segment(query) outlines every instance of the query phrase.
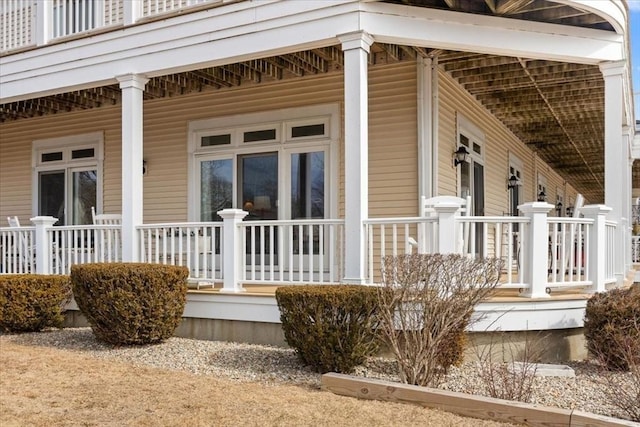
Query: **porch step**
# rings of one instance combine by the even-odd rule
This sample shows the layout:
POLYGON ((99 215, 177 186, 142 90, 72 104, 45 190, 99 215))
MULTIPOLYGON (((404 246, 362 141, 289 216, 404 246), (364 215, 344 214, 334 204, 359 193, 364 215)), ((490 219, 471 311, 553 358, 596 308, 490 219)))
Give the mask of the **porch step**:
POLYGON ((566 365, 553 364, 533 363, 526 364, 523 362, 512 362, 509 366, 509 370, 512 372, 523 372, 525 369, 530 371, 535 372, 535 376, 571 377, 575 377, 575 373, 574 369, 566 365))

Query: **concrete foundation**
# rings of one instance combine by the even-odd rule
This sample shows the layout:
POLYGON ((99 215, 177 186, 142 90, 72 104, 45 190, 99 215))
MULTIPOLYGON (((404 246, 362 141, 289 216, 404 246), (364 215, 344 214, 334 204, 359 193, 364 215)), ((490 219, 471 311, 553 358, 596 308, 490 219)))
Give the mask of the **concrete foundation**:
MULTIPOLYGON (((477 332, 469 333, 468 347, 465 353, 465 359, 471 361, 477 360, 479 354, 484 354, 491 350, 494 355, 493 360, 513 361, 522 360, 525 346, 530 346, 535 356, 533 361, 543 363, 555 363, 587 359, 587 352, 582 328, 544 331, 514 332, 477 332)), ((280 323, 272 323, 194 318, 183 318, 182 322, 176 331, 175 336, 195 339, 239 342, 287 347, 280 323)), ((64 327, 84 327, 88 326, 86 319, 79 311, 69 310, 66 315, 64 327)), ((388 351, 381 351, 385 355, 390 355, 388 351)))

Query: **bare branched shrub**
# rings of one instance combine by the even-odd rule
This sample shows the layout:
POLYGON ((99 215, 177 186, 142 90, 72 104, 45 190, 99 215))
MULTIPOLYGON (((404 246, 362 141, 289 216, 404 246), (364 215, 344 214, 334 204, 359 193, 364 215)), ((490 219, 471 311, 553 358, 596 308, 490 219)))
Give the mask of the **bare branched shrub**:
POLYGON ((496 398, 526 402, 530 402, 533 393, 533 389, 537 368, 537 363, 541 360, 544 350, 542 343, 546 336, 536 335, 532 337, 526 333, 524 343, 520 346, 508 338, 505 333, 497 332, 491 335, 489 343, 485 346, 476 346, 475 350, 478 364, 478 372, 481 382, 480 386, 484 387, 480 392, 496 398))
MULTIPOLYGON (((640 422, 640 319, 635 318, 631 333, 623 336, 616 332, 610 332, 609 339, 610 344, 615 350, 616 357, 623 361, 627 368, 626 373, 613 370, 602 362, 606 356, 594 354, 595 358, 600 361, 600 369, 597 375, 591 377, 592 381, 600 385, 609 403, 620 410, 633 421, 640 422)), ((612 350, 607 350, 607 357, 611 354, 612 350)))
POLYGON ((399 368, 401 382, 424 386, 437 386, 450 366, 461 361, 464 344, 464 331, 471 321, 474 307, 491 293, 498 283, 501 261, 497 259, 477 259, 451 254, 414 254, 395 257, 384 257, 382 270, 383 286, 380 291, 381 326, 383 339, 395 357, 399 368))

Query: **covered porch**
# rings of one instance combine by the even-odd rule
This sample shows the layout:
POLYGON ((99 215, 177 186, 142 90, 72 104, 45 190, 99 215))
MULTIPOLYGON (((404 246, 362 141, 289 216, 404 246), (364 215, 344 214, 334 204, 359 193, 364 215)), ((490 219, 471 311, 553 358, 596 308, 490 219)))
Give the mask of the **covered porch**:
MULTIPOLYGON (((251 289, 299 283, 380 283, 380 260, 387 255, 440 252, 503 258, 502 295, 531 302, 571 296, 584 308, 584 296, 623 282, 632 268, 630 234, 632 172, 631 137, 624 11, 545 1, 534 7, 524 2, 477 2, 484 7, 437 1, 251 2, 190 1, 180 10, 154 10, 145 2, 114 2, 104 3, 124 13, 105 14, 123 19, 72 34, 44 34, 28 42, 4 47, 0 155, 0 217, 18 215, 26 228, 0 228, 0 273, 67 274, 74 263, 134 261, 186 265, 195 294, 228 298, 251 289), (122 214, 121 225, 87 225, 91 205, 101 212, 122 214), (60 55, 60 60, 35 72, 31 65, 60 55), (174 44, 175 34, 185 34, 180 45, 174 44), (67 64, 67 56, 86 59, 67 64), (578 206, 578 196, 586 198, 586 206, 578 206)), ((13 2, 11 13, 32 2, 13 2)), ((54 13, 36 9, 41 20, 54 13)))

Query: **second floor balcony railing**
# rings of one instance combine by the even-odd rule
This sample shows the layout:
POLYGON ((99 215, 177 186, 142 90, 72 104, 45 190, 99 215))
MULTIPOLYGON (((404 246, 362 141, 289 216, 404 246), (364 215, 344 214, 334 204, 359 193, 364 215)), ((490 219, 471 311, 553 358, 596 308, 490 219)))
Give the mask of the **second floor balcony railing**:
POLYGON ((171 12, 185 10, 206 3, 213 5, 226 2, 223 0, 1 0, 0 5, 0 53, 5 53, 12 50, 45 45, 57 39, 113 26, 133 24, 141 19, 171 12))

